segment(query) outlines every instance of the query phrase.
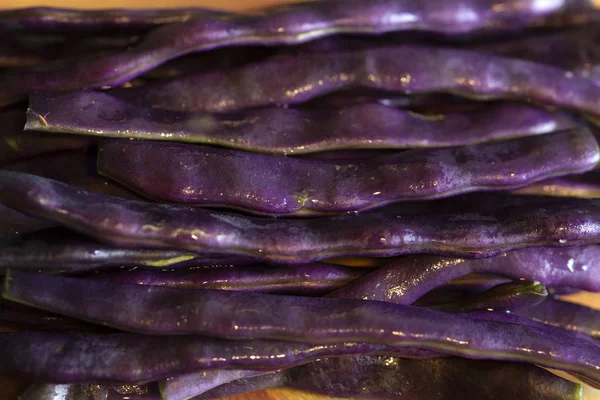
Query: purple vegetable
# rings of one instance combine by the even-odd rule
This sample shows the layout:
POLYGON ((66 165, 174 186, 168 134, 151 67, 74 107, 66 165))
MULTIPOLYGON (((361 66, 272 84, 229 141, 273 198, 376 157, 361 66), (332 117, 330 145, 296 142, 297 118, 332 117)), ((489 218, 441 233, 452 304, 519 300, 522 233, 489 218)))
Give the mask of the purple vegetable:
MULTIPOLYGON (((0 98, 0 105, 17 100, 32 91, 54 89, 64 90, 79 87, 98 87, 123 83, 167 61, 190 53, 233 45, 274 45, 303 43, 321 37, 344 33, 380 34, 385 32, 410 30, 431 31, 447 34, 467 33, 484 29, 490 31, 515 29, 544 23, 551 16, 561 16, 573 22, 590 13, 595 17, 595 6, 590 4, 585 11, 562 2, 542 3, 538 0, 511 0, 499 11, 494 0, 462 2, 459 7, 454 1, 401 2, 392 0, 375 0, 367 2, 360 0, 339 0, 323 3, 311 2, 275 7, 257 15, 220 15, 209 12, 204 18, 200 17, 178 24, 171 24, 151 31, 139 45, 123 53, 98 60, 86 60, 49 71, 24 70, 6 74, 1 82, 5 89, 0 98)), ((81 30, 98 28, 113 29, 120 20, 115 18, 115 13, 104 12, 100 14, 75 14, 74 19, 61 25, 81 30)), ((13 11, 4 14, 4 25, 9 28, 61 27, 52 16, 47 22, 34 16, 31 22, 13 11)), ((155 14, 156 12, 133 11, 125 25, 129 30, 150 25, 167 22, 172 15, 155 14)), ((174 20, 191 17, 187 10, 175 11, 174 20)), ((19 11, 26 15, 32 11, 19 11)))
MULTIPOLYGON (((277 104, 298 104, 334 91, 356 87, 410 94, 438 92, 450 93, 480 99, 519 99, 574 110, 593 117, 599 118, 600 87, 591 84, 588 79, 575 76, 569 71, 528 61, 501 57, 469 51, 444 48, 408 45, 371 49, 362 51, 273 57, 265 61, 227 70, 196 74, 128 89, 114 89, 111 93, 130 102, 150 107, 192 112, 230 112, 277 104)), ((7 87, 4 99, 9 96, 13 89, 7 87)), ((14 90, 23 91, 23 84, 14 90)), ((40 85, 38 90, 47 89, 40 85)))
MULTIPOLYGON (((286 294, 290 295, 319 296, 326 294, 358 278, 372 269, 365 268, 346 267, 328 264, 305 264, 298 266, 248 265, 212 265, 202 266, 201 261, 197 261, 198 266, 167 271, 154 271, 137 269, 132 271, 109 271, 92 275, 94 279, 113 283, 186 288, 197 288, 286 294)), ((0 263, 4 257, 0 254, 0 263)))
POLYGON ((596 169, 580 175, 572 175, 558 178, 554 178, 533 184, 516 190, 514 194, 527 195, 538 195, 564 197, 591 198, 600 198, 600 170, 596 169))
POLYGON ((327 358, 282 372, 275 372, 265 376, 243 379, 217 388, 193 399, 214 399, 226 396, 270 387, 287 386, 305 391, 342 398, 363 399, 421 399, 425 400, 458 399, 513 399, 517 398, 538 399, 582 399, 583 391, 579 385, 557 377, 549 372, 530 365, 482 361, 465 360, 454 358, 427 360, 411 360, 385 356, 354 356, 356 357, 327 358))
POLYGON ((201 258, 199 254, 169 249, 137 248, 117 248, 99 243, 68 231, 59 228, 45 230, 22 237, 18 240, 0 247, 0 269, 12 268, 17 269, 48 270, 62 272, 77 271, 124 266, 131 267, 139 266, 150 268, 168 268, 182 266, 224 266, 234 264, 244 264, 244 260, 225 257, 201 258))
POLYGON ((256 259, 293 264, 349 255, 388 256, 411 253, 436 253, 482 257, 497 254, 510 249, 544 245, 563 246, 600 241, 600 204, 591 200, 542 199, 525 197, 480 195, 450 198, 445 200, 397 205, 373 212, 312 219, 271 219, 179 206, 132 201, 84 191, 59 182, 17 172, 0 172, 0 202, 31 215, 44 217, 112 245, 183 249, 210 254, 250 256, 256 259))
POLYGON ((582 172, 594 168, 600 159, 600 155, 595 137, 587 130, 576 130, 509 141, 445 149, 415 150, 348 162, 298 159, 181 144, 138 141, 110 141, 102 144, 99 151, 98 168, 100 173, 152 198, 160 201, 229 207, 265 214, 285 214, 314 215, 371 209, 395 202, 436 198, 480 190, 499 190, 521 186, 552 176, 582 172))
POLYGON ((534 281, 538 281, 548 286, 569 286, 591 291, 600 291, 600 276, 596 270, 600 256, 600 246, 590 245, 576 247, 523 249, 500 254, 494 257, 481 259, 468 259, 418 255, 399 258, 385 267, 380 268, 345 286, 332 294, 338 297, 357 297, 366 299, 392 302, 402 304, 410 304, 435 287, 454 278, 474 272, 491 272, 516 279, 523 278, 534 281))
POLYGON ((429 306, 441 304, 448 302, 453 302, 475 295, 482 293, 500 284, 511 282, 511 279, 498 275, 483 273, 472 273, 452 280, 426 293, 414 302, 413 305, 422 306, 429 306))
POLYGON ((23 132, 23 126, 25 122, 24 114, 24 110, 14 109, 11 109, 0 112, 0 125, 2 128, 0 131, 0 167, 41 154, 64 150, 82 150, 88 147, 90 142, 90 138, 58 135, 49 135, 41 133, 29 132, 23 132))
POLYGON ((208 144, 238 149, 280 154, 301 154, 326 150, 380 148, 440 147, 473 144, 569 129, 575 126, 573 119, 562 113, 545 111, 531 106, 516 104, 494 104, 471 111, 432 116, 421 115, 370 102, 331 109, 311 108, 306 110, 277 108, 253 110, 238 114, 213 116, 202 113, 187 113, 146 108, 127 103, 105 92, 78 91, 68 92, 33 94, 30 99, 26 129, 40 131, 72 133, 107 137, 134 138, 208 144), (39 115, 47 115, 42 124, 39 115))
POLYGON ((456 312, 478 310, 488 310, 508 312, 512 312, 535 307, 544 301, 548 294, 546 288, 538 282, 515 281, 498 285, 484 292, 469 298, 432 306, 430 308, 442 311, 456 312))
POLYGON ((364 300, 300 297, 199 289, 185 289, 131 285, 117 285, 78 278, 29 274, 14 271, 5 278, 4 298, 67 315, 122 328, 155 334, 199 334, 240 339, 273 338, 320 343, 341 343, 349 341, 380 343, 395 347, 403 346, 436 351, 472 358, 489 358, 492 353, 497 360, 525 361, 543 366, 577 372, 592 382, 600 382, 600 348, 594 343, 578 339, 567 331, 549 326, 526 325, 510 319, 508 315, 502 316, 502 321, 452 314, 408 306, 364 300))
POLYGON ((552 298, 549 298, 540 304, 534 307, 519 310, 518 314, 539 322, 575 331, 600 339, 600 311, 580 305, 567 302, 552 298))
POLYGON ((187 21, 194 18, 203 17, 208 19, 227 15, 225 12, 200 8, 160 9, 143 9, 139 10, 117 9, 85 10, 42 7, 33 7, 0 11, 0 30, 34 32, 71 33, 108 32, 113 34, 117 32, 142 32, 161 25, 187 21))

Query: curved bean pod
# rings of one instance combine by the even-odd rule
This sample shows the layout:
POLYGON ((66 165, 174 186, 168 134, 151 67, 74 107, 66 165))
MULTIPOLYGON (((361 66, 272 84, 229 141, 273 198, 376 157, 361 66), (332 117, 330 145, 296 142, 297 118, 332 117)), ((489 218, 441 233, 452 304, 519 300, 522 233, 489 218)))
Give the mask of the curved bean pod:
POLYGON ((543 323, 571 330, 585 334, 600 340, 600 311, 587 307, 572 303, 567 302, 552 298, 548 298, 540 304, 534 307, 519 310, 517 314, 543 323))
POLYGON ((88 384, 58 384, 37 382, 31 385, 19 398, 19 400, 163 400, 155 384, 139 385, 110 385, 88 384))
MULTIPOLYGON (((583 14, 578 7, 566 2, 541 3, 537 0, 512 0, 500 10, 493 0, 462 2, 459 8, 452 0, 438 1, 407 2, 390 0, 378 0, 366 2, 358 0, 335 0, 324 3, 309 2, 275 7, 253 16, 209 13, 205 18, 194 18, 186 22, 164 26, 150 32, 139 45, 118 55, 108 56, 98 60, 87 60, 50 71, 20 71, 6 74, 0 82, 4 90, 0 98, 0 105, 4 105, 20 98, 30 92, 40 90, 63 90, 78 87, 98 87, 123 83, 171 59, 190 53, 231 45, 267 45, 296 44, 335 34, 348 33, 378 34, 391 31, 422 30, 449 34, 466 33, 481 29, 494 30, 517 29, 539 23, 552 16, 565 16, 573 22, 578 18, 569 18, 570 11, 577 17, 595 13, 597 7, 590 2, 583 14)), ((98 15, 88 14, 76 14, 70 25, 90 28, 98 25, 98 15)), ((100 14, 100 26, 109 27, 111 23, 124 22, 115 18, 115 14, 100 14)), ((10 13, 4 17, 6 26, 23 25, 23 19, 15 18, 10 13)), ((137 14, 143 21, 152 20, 154 11, 150 11, 150 18, 142 11, 137 14)), ((133 20, 126 20, 131 28, 135 27, 136 12, 132 13, 133 20)), ((175 18, 190 18, 185 9, 182 16, 175 11, 175 18)), ((32 25, 40 24, 40 20, 34 17, 32 25)), ((42 25, 53 25, 57 21, 50 19, 50 23, 42 25)))
POLYGON ((600 277, 596 271, 600 257, 600 246, 590 245, 577 247, 524 249, 503 253, 490 258, 470 259, 417 255, 400 258, 391 263, 368 274, 331 294, 340 297, 356 297, 405 304, 411 304, 427 292, 454 278, 475 272, 483 272, 499 274, 516 279, 524 278, 533 281, 538 281, 547 286, 567 286, 596 292, 600 291, 600 277))
POLYGON ((438 351, 470 358, 489 358, 491 353, 498 360, 526 361, 551 368, 573 371, 600 385, 600 346, 585 340, 579 340, 565 330, 544 325, 528 325, 512 322, 509 315, 502 315, 502 322, 460 314, 451 314, 421 308, 364 300, 300 297, 199 289, 183 289, 129 285, 115 285, 77 278, 28 274, 15 271, 6 276, 3 298, 67 315, 122 328, 155 334, 199 334, 240 339, 261 338, 276 338, 294 341, 311 341, 317 343, 369 342, 398 347, 413 347, 417 349, 438 351), (268 315, 258 310, 269 310, 268 315))
MULTIPOLYGON (((405 45, 370 49, 361 51, 274 57, 261 62, 226 70, 186 76, 127 89, 115 89, 110 93, 131 102, 150 107, 192 112, 230 112, 263 106, 300 104, 316 97, 342 89, 363 88, 409 94, 438 92, 449 93, 480 99, 518 99, 568 109, 599 119, 600 87, 590 84, 590 79, 575 76, 572 72, 547 65, 464 50, 435 47, 405 45)), ((7 81, 7 96, 12 91, 7 81)))
MULTIPOLYGON (((119 246, 137 246, 188 250, 209 254, 249 256, 258 260, 266 260, 293 264, 350 255, 387 256, 415 253, 436 253, 482 257, 497 254, 510 249, 545 245, 560 246, 600 242, 600 203, 590 200, 531 198, 495 196, 469 196, 429 202, 409 203, 371 212, 313 219, 271 219, 179 206, 132 201, 85 191, 59 182, 21 173, 0 171, 0 202, 32 215, 46 218, 105 242, 119 246)), ((550 286, 548 282, 533 278, 550 286)))
POLYGON ((509 189, 554 176, 587 171, 595 167, 600 158, 597 140, 588 130, 576 130, 501 142, 446 149, 414 150, 366 159, 343 162, 339 160, 307 160, 181 144, 138 141, 109 141, 101 145, 98 158, 98 170, 100 174, 113 179, 153 199, 168 202, 228 207, 264 214, 285 214, 314 215, 368 210, 396 202, 437 198, 475 191, 487 191, 509 189))
MULTIPOLYGON (((152 286, 187 288, 196 288, 288 294, 289 295, 320 296, 337 289, 372 270, 368 268, 345 267, 328 264, 305 264, 298 266, 250 265, 227 265, 201 266, 202 261, 197 261, 194 267, 167 271, 159 271, 141 270, 98 273, 90 276, 94 279, 121 284, 134 284, 152 286)), ((0 265, 3 256, 0 255, 0 265)))
POLYGON ((472 111, 450 113, 432 118, 370 102, 333 109, 311 108, 302 110, 277 108, 254 110, 232 115, 210 115, 202 113, 186 113, 148 108, 125 102, 105 92, 77 91, 34 94, 30 97, 26 128, 30 130, 123 138, 133 138, 206 144, 276 154, 301 154, 329 150, 373 148, 377 149, 455 146, 501 140, 574 128, 577 123, 564 113, 550 112, 526 105, 514 104, 495 104, 472 111), (42 124, 39 115, 47 115, 42 124))

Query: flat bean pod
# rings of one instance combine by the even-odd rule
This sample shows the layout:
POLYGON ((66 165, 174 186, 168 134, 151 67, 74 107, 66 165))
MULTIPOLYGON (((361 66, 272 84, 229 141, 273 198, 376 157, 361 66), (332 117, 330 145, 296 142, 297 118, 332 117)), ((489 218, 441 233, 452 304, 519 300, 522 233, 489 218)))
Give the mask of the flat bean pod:
POLYGON ((471 273, 452 280, 428 292, 413 303, 413 305, 422 306, 431 306, 461 300, 484 292, 494 287, 504 283, 508 283, 512 281, 511 279, 500 275, 481 273, 471 273))
POLYGON ((497 360, 524 361, 548 367, 576 372, 590 381, 600 385, 600 345, 579 339, 565 330, 546 325, 529 325, 513 322, 507 314, 501 315, 502 320, 492 320, 460 314, 452 314, 420 308, 367 300, 301 297, 200 289, 182 289, 133 285, 116 285, 76 278, 30 274, 15 271, 5 278, 4 298, 86 320, 135 331, 166 335, 199 334, 240 339, 267 338, 320 343, 366 342, 436 351, 475 359, 488 358, 492 353, 497 360), (259 310, 269 310, 268 315, 259 310))
POLYGON ((333 108, 286 109, 282 108, 261 109, 230 115, 210 115, 203 113, 188 113, 148 108, 125 102, 106 92, 82 91, 33 94, 30 99, 26 129, 40 131, 122 138, 133 138, 217 145, 236 149, 278 154, 302 154, 330 150, 375 148, 379 149, 459 146, 540 134, 573 128, 577 123, 564 113, 552 112, 522 104, 491 104, 473 111, 449 113, 432 117, 371 102, 333 108), (44 123, 40 123, 39 115, 46 115, 44 123))
POLYGON ((261 214, 285 214, 314 215, 368 210, 401 201, 432 199, 476 191, 488 191, 509 189, 554 176, 584 172, 595 167, 600 159, 597 141, 591 133, 583 128, 574 130, 501 142, 445 149, 413 150, 370 158, 343 162, 339 160, 308 160, 182 144, 139 141, 110 141, 101 144, 98 159, 98 172, 153 199, 166 202, 229 207, 261 214))
POLYGON ((276 219, 255 217, 188 207, 132 201, 85 191, 59 182, 21 173, 0 171, 0 202, 30 215, 41 216, 110 244, 129 247, 138 246, 187 250, 207 254, 250 256, 255 259, 294 264, 348 255, 389 256, 414 253, 431 253, 483 257, 518 248, 546 245, 561 246, 600 242, 600 204, 592 200, 558 199, 482 195, 459 197, 436 201, 401 204, 372 212, 311 219, 276 219))
MULTIPOLYGON (((472 51, 430 46, 403 45, 346 52, 273 57, 261 62, 221 71, 195 74, 127 89, 115 89, 110 93, 131 102, 150 107, 192 112, 231 112, 272 105, 290 105, 299 104, 320 96, 343 89, 358 88, 380 90, 404 94, 448 93, 480 99, 511 99, 528 101, 571 110, 597 118, 600 99, 600 87, 591 84, 589 79, 574 75, 571 71, 524 60, 501 57, 472 51)), ((11 89, 8 85, 5 94, 9 96, 11 89)))

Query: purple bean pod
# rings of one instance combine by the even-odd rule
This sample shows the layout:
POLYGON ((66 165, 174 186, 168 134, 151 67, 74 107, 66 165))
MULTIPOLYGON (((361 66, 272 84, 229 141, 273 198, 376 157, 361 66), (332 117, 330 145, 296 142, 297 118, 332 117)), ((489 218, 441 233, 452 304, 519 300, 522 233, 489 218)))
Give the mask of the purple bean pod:
POLYGON ((549 399, 582 398, 583 392, 579 385, 556 377, 548 372, 535 367, 521 364, 510 364, 491 361, 476 361, 453 358, 418 361, 386 356, 357 356, 342 358, 327 358, 281 372, 272 373, 268 376, 245 379, 222 386, 192 399, 197 400, 213 399, 269 387, 286 386, 314 393, 342 398, 395 400, 400 399, 433 399, 437 400, 463 398, 468 399, 512 399, 516 398, 549 399))
POLYGON ((547 286, 567 286, 595 292, 600 291, 600 277, 596 270, 600 254, 600 246, 594 245, 562 248, 546 248, 524 249, 502 253, 493 257, 480 259, 470 259, 417 255, 399 258, 387 266, 377 269, 333 293, 340 297, 357 297, 372 300, 377 300, 403 304, 411 304, 427 292, 452 279, 474 272, 493 273, 516 279, 523 278, 532 281, 537 281, 547 286))
POLYGON ((576 126, 575 121, 564 113, 552 112, 522 104, 493 104, 470 111, 430 116, 397 109, 370 101, 336 108, 285 109, 281 108, 252 110, 232 115, 221 115, 153 109, 128 103, 106 92, 82 91, 33 94, 30 98, 26 130, 124 138, 133 138, 215 145, 237 149, 277 154, 301 154, 330 150, 375 148, 379 149, 456 146, 508 139, 569 129, 576 126), (39 115, 47 115, 41 123, 39 115))
MULTIPOLYGON (((326 2, 310 2, 274 7, 254 15, 240 15, 209 13, 204 17, 193 18, 186 22, 170 24, 151 31, 140 44, 125 52, 97 60, 86 60, 49 71, 26 70, 6 74, 1 83, 5 88, 0 99, 0 104, 7 104, 32 91, 43 90, 63 90, 76 87, 98 87, 123 83, 167 61, 190 53, 209 50, 218 47, 237 45, 286 45, 297 44, 335 34, 379 34, 392 31, 416 30, 452 34, 467 33, 484 29, 494 31, 515 29, 544 23, 551 16, 568 17, 571 11, 578 17, 591 13, 596 16, 597 6, 590 4, 585 13, 565 2, 541 3, 537 0, 511 0, 500 11, 493 0, 462 2, 459 7, 451 0, 406 3, 392 0, 377 0, 366 2, 358 0, 335 0, 326 2)), ((175 16, 148 11, 133 11, 124 25, 118 12, 77 13, 64 24, 82 30, 101 27, 114 29, 118 26, 125 25, 131 30, 137 25, 146 23, 157 17, 158 21, 190 19, 189 10, 174 11, 175 16)), ((52 10, 40 10, 50 15, 50 20, 35 18, 36 9, 4 13, 5 27, 34 26, 56 27, 57 18, 51 19, 52 10), (29 22, 19 12, 35 14, 29 22)))
POLYGON ((156 27, 167 24, 184 22, 195 18, 202 17, 209 19, 213 17, 226 16, 227 12, 200 8, 156 9, 110 9, 88 10, 45 7, 33 7, 0 11, 0 31, 20 31, 42 33, 56 33, 85 34, 103 32, 113 33, 118 32, 142 33, 156 27))
MULTIPOLYGON (((389 256, 411 253, 431 253, 483 257, 518 248, 548 245, 561 247, 600 241, 600 204, 592 200, 558 199, 489 195, 457 197, 443 200, 395 205, 378 211, 312 219, 270 219, 180 206, 132 201, 85 191, 59 182, 21 173, 0 171, 0 202, 30 215, 44 217, 109 244, 128 247, 149 247, 188 250, 208 254, 249 256, 255 259, 294 264, 350 255, 389 256)), ((545 284, 553 284, 533 278, 545 284)))
POLYGON ((600 159, 597 141, 591 132, 579 128, 574 130, 501 142, 445 149, 429 149, 413 150, 370 158, 343 162, 339 160, 308 160, 182 144, 139 141, 109 141, 101 144, 98 159, 99 173, 153 199, 164 202, 229 207, 261 214, 291 214, 304 216, 367 210, 402 201, 433 199, 475 191, 490 191, 510 189, 555 176, 584 172, 595 167, 600 159))
POLYGON ((586 173, 578 175, 572 175, 546 180, 515 190, 514 193, 520 195, 550 196, 561 197, 567 197, 586 198, 591 199, 600 198, 600 170, 595 169, 586 173))
POLYGON ((546 324, 559 327, 588 335, 596 339, 600 339, 600 311, 580 305, 563 301, 553 298, 549 298, 540 304, 534 307, 519 310, 517 314, 546 324))
POLYGON ((513 312, 538 306, 540 303, 544 302, 548 295, 546 287, 538 282, 515 281, 498 285, 486 291, 472 297, 428 307, 437 310, 451 312, 461 312, 477 310, 491 310, 501 312, 513 312))
POLYGON ((502 321, 493 320, 461 314, 452 314, 420 308, 367 300, 300 297, 199 289, 185 289, 131 285, 116 285, 77 278, 31 274, 14 271, 5 278, 4 298, 62 314, 124 329, 162 335, 205 335, 240 339, 275 338, 301 342, 306 341, 325 344, 351 342, 364 342, 434 351, 476 359, 489 358, 491 354, 498 360, 525 361, 547 367, 573 371, 600 385, 600 346, 577 337, 565 330, 546 325, 524 324, 507 314, 501 314, 502 321), (260 310, 270 310, 267 315, 260 310))
MULTIPOLYGON (((322 95, 344 89, 359 88, 407 94, 435 93, 442 92, 480 99, 516 99, 570 109, 595 118, 599 118, 600 87, 591 84, 589 79, 574 75, 571 71, 523 60, 502 57, 465 50, 427 46, 405 45, 346 52, 273 57, 261 62, 226 70, 186 76, 127 89, 114 89, 111 94, 133 103, 149 107, 191 112, 231 112, 272 105, 292 105, 302 103, 322 95)), ((8 85, 4 98, 9 97, 12 91, 8 85)), ((37 90, 51 89, 40 85, 37 90)), ((14 91, 23 91, 23 85, 14 91)))
POLYGON ((511 279, 500 275, 481 273, 472 273, 452 280, 433 289, 422 296, 413 303, 413 305, 426 307, 461 300, 484 292, 492 288, 501 284, 507 283, 512 281, 511 279))
POLYGON ((255 265, 241 265, 237 264, 213 265, 202 266, 201 263, 206 261, 198 260, 196 266, 165 271, 156 271, 137 269, 130 271, 110 271, 95 273, 89 277, 96 280, 109 282, 117 284, 133 284, 149 286, 226 290, 284 294, 288 295, 321 296, 341 287, 371 271, 371 268, 346 267, 329 264, 305 264, 298 266, 255 265))
POLYGON ((42 133, 31 132, 23 133, 23 127, 25 120, 24 110, 16 109, 11 109, 0 112, 0 125, 3 129, 0 130, 0 168, 41 154, 65 150, 83 150, 89 146, 91 138, 82 136, 76 137, 72 135, 49 135, 42 133))
POLYGON ((215 267, 247 264, 249 261, 241 258, 223 257, 216 256, 211 258, 203 257, 196 253, 167 249, 139 248, 119 248, 102 244, 60 228, 42 230, 22 237, 17 240, 0 247, 0 270, 8 269, 41 270, 59 272, 76 272, 125 266, 130 267, 160 268, 191 267, 215 267))

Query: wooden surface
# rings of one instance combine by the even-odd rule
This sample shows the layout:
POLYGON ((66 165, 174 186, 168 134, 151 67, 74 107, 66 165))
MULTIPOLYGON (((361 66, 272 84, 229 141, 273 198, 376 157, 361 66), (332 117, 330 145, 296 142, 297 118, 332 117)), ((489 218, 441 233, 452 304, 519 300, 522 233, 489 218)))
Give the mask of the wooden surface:
MULTIPOLYGON (((298 0, 48 0, 41 2, 37 0, 0 0, 0 8, 30 7, 43 5, 48 6, 76 8, 156 8, 179 7, 209 7, 233 10, 246 10, 286 2, 292 2, 298 0)), ((313 395, 284 389, 273 389, 232 397, 226 400, 328 400, 333 398, 313 395)), ((5 378, 0 378, 0 400, 14 400, 16 396, 23 388, 24 383, 16 380, 5 378)), ((600 309, 600 294, 583 294, 581 295, 571 296, 569 300, 600 309)), ((588 390, 586 400, 600 400, 600 391, 588 390)))

